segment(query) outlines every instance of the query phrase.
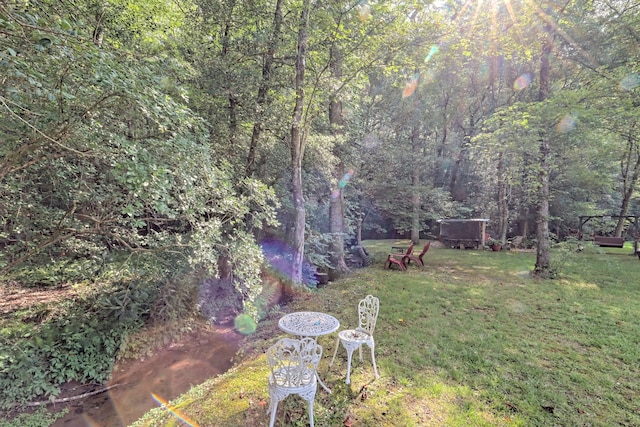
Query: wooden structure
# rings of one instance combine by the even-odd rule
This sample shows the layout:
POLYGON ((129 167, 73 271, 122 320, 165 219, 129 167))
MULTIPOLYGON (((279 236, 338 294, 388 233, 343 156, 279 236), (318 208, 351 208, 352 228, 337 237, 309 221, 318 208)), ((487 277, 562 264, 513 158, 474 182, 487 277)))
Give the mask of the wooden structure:
POLYGON ((622 248, 624 245, 624 237, 596 236, 594 237, 594 243, 602 247, 615 247, 622 248))
MULTIPOLYGON (((622 217, 617 215, 590 215, 586 216, 579 216, 579 223, 580 221, 579 230, 579 235, 582 240, 584 231, 583 228, 587 223, 594 219, 597 219, 605 221, 609 221, 613 220, 617 221, 622 217)), ((634 215, 627 215, 623 217, 630 222, 631 226, 634 230, 640 230, 638 222, 640 216, 634 215)))
POLYGON ((414 256, 413 254, 409 254, 402 258, 405 259, 406 257, 406 264, 408 265, 413 260, 415 264, 421 268, 425 265, 424 264, 423 258, 426 253, 429 249, 430 247, 431 241, 427 241, 427 242, 424 246, 421 252, 418 256, 414 256))
POLYGON ((436 221, 440 223, 440 229, 439 240, 448 247, 455 248, 476 248, 484 246, 486 230, 486 225, 490 219, 476 218, 478 219, 443 219, 436 221))
MULTIPOLYGON (((593 234, 593 240, 596 245, 603 247, 612 247, 623 248, 625 239, 624 237, 605 236, 593 234)), ((633 245, 633 253, 638 255, 640 259, 640 253, 638 250, 638 240, 640 237, 640 228, 638 222, 639 216, 635 215, 626 215, 624 217, 626 221, 630 222, 632 231, 633 245)), ((584 236, 583 226, 593 219, 599 219, 604 221, 619 220, 622 216, 614 215, 590 215, 588 216, 580 216, 579 219, 580 224, 579 233, 580 240, 582 240, 584 236)))
POLYGON ((397 265, 401 271, 407 271, 407 264, 408 256, 412 255, 413 251, 414 244, 412 243, 407 247, 406 252, 402 253, 393 253, 389 254, 385 263, 385 268, 392 268, 393 265, 397 265))

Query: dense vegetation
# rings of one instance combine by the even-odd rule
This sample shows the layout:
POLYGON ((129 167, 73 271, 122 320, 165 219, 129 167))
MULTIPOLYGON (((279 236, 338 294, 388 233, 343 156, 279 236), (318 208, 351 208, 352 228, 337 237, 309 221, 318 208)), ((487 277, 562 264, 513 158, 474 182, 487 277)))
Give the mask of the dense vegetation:
POLYGON ((2 286, 55 287, 74 284, 84 289, 78 307, 44 308, 38 313, 3 315, 0 384, 15 384, 0 395, 0 406, 8 407, 42 393, 54 397, 61 381, 103 379, 127 335, 149 322, 169 322, 192 316, 201 308, 214 320, 225 304, 257 321, 264 315, 262 297, 265 269, 298 287, 314 285, 317 268, 340 274, 350 269, 344 239, 360 240, 362 233, 402 233, 414 240, 437 233, 436 219, 447 216, 491 218, 491 234, 501 240, 521 234, 537 248, 534 272, 542 278, 552 275, 551 241, 576 233, 580 215, 620 215, 584 231, 629 236, 638 232, 625 216, 639 213, 635 192, 640 174, 638 130, 640 111, 640 12, 633 0, 556 2, 476 1, 361 2, 157 0, 11 0, 0 3, 0 271, 2 286), (70 356, 56 366, 56 353, 61 351, 95 361, 86 366, 70 356), (22 367, 32 363, 39 379, 30 385, 22 367))

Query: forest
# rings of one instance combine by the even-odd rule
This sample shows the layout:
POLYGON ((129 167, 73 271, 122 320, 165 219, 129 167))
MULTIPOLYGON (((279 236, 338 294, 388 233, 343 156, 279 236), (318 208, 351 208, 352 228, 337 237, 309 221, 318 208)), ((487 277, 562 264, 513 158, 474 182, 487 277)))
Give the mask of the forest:
POLYGON ((170 322, 199 310, 215 313, 231 305, 256 321, 262 315, 265 265, 284 260, 282 275, 296 288, 315 287, 318 270, 338 276, 351 270, 349 250, 364 238, 436 239, 441 218, 488 218, 491 235, 503 242, 516 235, 536 251, 535 276, 549 278, 553 263, 550 247, 557 241, 596 234, 637 239, 639 230, 625 218, 640 214, 637 191, 640 169, 640 4, 635 0, 422 0, 411 1, 209 0, 7 0, 0 3, 0 286, 55 289, 67 283, 91 283, 96 292, 80 300, 75 315, 84 320, 70 324, 51 312, 32 314, 51 321, 36 342, 17 344, 28 330, 2 332, 5 342, 15 347, 0 354, 0 408, 27 401, 38 394, 55 395, 59 383, 72 379, 101 381, 124 337, 148 322, 170 322), (89 336, 95 336, 90 357, 75 361, 53 357, 89 336), (198 294, 203 282, 233 290, 233 295, 202 303, 198 294), (582 231, 580 216, 605 216, 582 231))

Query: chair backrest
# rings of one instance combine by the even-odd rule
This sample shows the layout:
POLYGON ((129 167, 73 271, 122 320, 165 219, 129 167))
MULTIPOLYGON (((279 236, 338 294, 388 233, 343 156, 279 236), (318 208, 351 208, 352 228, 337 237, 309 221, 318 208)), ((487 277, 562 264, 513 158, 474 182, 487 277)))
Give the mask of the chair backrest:
POLYGON ((428 250, 430 246, 431 241, 427 241, 427 242, 424 246, 422 251, 419 256, 422 257, 428 250))
POLYGON ((313 379, 322 355, 322 347, 312 338, 307 337, 302 339, 286 338, 282 338, 267 350, 267 356, 273 381, 279 386, 284 387, 297 387, 308 384, 313 379))
POLYGON ((373 335, 376 325, 379 308, 379 299, 371 295, 367 295, 364 299, 360 301, 358 306, 359 318, 359 325, 357 329, 370 335, 373 335))
POLYGON ((413 252, 414 243, 412 241, 408 247, 406 252, 405 255, 411 255, 413 252))

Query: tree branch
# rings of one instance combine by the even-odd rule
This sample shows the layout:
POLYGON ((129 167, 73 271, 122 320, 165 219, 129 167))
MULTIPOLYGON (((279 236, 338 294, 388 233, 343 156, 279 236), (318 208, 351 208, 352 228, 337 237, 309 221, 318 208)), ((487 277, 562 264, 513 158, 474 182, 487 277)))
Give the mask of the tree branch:
POLYGON ((114 388, 119 386, 121 384, 116 384, 106 387, 105 387, 78 395, 57 399, 41 401, 27 403, 25 406, 28 407, 33 407, 54 404, 64 403, 82 399, 108 391, 114 388))

